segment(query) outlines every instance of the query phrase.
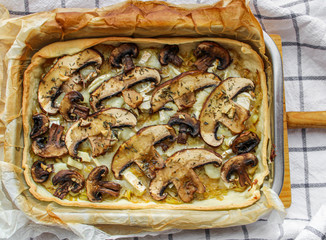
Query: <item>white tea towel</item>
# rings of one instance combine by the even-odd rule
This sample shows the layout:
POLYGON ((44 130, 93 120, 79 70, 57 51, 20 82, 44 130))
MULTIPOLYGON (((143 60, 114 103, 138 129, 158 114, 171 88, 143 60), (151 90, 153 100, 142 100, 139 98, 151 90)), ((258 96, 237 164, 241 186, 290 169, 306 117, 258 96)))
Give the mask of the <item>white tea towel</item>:
MULTIPOLYGON (((292 205, 287 211, 287 215, 283 224, 262 219, 250 225, 220 229, 192 230, 182 231, 178 233, 156 236, 136 237, 127 239, 176 239, 196 240, 201 239, 247 239, 326 239, 326 129, 301 129, 299 130, 289 130, 290 167, 292 188, 292 205)), ((250 4, 252 10, 266 32, 270 34, 279 34, 282 38, 284 70, 287 111, 326 111, 326 0, 253 0, 250 4)), ((0 215, 0 222, 5 221, 8 226, 7 231, 0 231, 0 238, 21 239, 61 239, 65 238, 72 239, 109 239, 107 235, 101 231, 86 232, 79 236, 61 229, 37 225, 37 231, 35 231, 36 224, 27 219, 23 214, 17 214, 18 219, 6 219, 6 212, 16 210, 9 210, 10 206, 6 205, 0 215)), ((13 0, 0 0, 0 3, 4 5, 9 9, 12 16, 20 16, 36 12, 51 10, 58 7, 101 7, 123 1, 109 0, 13 0)), ((216 1, 210 0, 168 0, 173 3, 211 3, 216 1)), ((83 226, 75 226, 76 230, 83 226)))
POLYGON ((311 240, 316 239, 316 240, 321 239, 325 239, 326 237, 326 223, 325 225, 326 217, 326 204, 324 204, 318 211, 311 220, 310 222, 300 233, 296 239, 298 240, 302 240, 311 239, 311 240))

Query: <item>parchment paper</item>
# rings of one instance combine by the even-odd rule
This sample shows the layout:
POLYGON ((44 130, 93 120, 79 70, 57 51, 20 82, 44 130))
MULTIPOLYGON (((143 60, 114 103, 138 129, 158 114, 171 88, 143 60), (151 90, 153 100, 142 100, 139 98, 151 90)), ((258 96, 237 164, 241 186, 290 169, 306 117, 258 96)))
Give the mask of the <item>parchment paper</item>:
MULTIPOLYGON (((105 237, 137 236, 152 232, 167 230, 224 227, 252 223, 262 216, 268 214, 273 221, 281 222, 284 211, 284 207, 277 195, 269 187, 263 187, 261 199, 251 207, 226 211, 196 211, 154 210, 112 210, 69 208, 53 203, 42 202, 34 198, 29 192, 22 173, 21 163, 23 146, 22 133, 21 106, 23 73, 33 53, 42 47, 52 42, 89 36, 95 37, 104 36, 111 36, 117 33, 112 31, 112 16, 108 18, 108 13, 117 11, 116 7, 108 7, 103 9, 92 10, 86 9, 59 9, 51 12, 34 14, 20 18, 8 19, 8 13, 4 8, 0 10, 2 20, 0 26, 0 52, 2 59, 0 67, 1 101, 1 124, 0 131, 4 149, 4 159, 0 162, 1 192, 1 206, 4 210, 2 219, 17 220, 17 224, 6 227, 5 221, 0 221, 0 228, 7 230, 2 233, 4 237, 9 237, 18 228, 31 226, 30 230, 36 230, 27 218, 38 224, 59 226, 71 230, 74 234, 68 231, 64 232, 72 237, 90 239, 95 236, 100 238, 105 237), (95 27, 104 20, 108 27, 99 29, 95 27), (74 14, 68 13, 75 10, 74 14), (273 209, 277 210, 270 214, 273 209), (101 231, 105 231, 108 235, 101 231)), ((259 25, 249 11, 244 1, 233 1, 222 1, 218 6, 225 6, 229 4, 239 4, 245 7, 239 13, 242 19, 250 20, 246 24, 247 29, 237 23, 224 27, 219 19, 210 19, 212 28, 189 28, 180 22, 174 23, 173 27, 161 28, 159 36, 175 36, 179 34, 186 36, 200 36, 204 35, 230 37, 249 43, 264 57, 264 46, 259 25)), ((152 32, 144 31, 141 27, 143 23, 132 24, 128 26, 124 25, 126 35, 137 36, 158 36, 157 30, 152 32)), ((121 5, 118 9, 124 9, 126 5, 121 5)), ((201 12, 196 10, 187 10, 196 13, 201 12)), ((128 4, 136 4, 140 2, 133 2, 128 4)), ((191 21, 196 21, 195 17, 191 21)))

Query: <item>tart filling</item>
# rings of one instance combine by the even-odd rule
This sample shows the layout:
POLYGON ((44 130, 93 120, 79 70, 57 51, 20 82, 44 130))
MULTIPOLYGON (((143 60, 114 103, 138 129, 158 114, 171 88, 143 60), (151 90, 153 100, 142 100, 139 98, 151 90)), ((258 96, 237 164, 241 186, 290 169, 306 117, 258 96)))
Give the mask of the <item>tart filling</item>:
POLYGON ((154 39, 106 38, 101 42, 89 39, 86 45, 80 40, 70 41, 81 49, 73 54, 63 55, 65 48, 58 43, 47 46, 47 50, 53 51, 52 57, 36 56, 25 74, 24 84, 32 84, 24 93, 24 101, 30 105, 24 110, 25 144, 24 162, 26 179, 35 197, 47 201, 55 201, 63 205, 115 208, 170 208, 207 210, 236 208, 249 206, 260 198, 260 187, 268 174, 267 157, 267 144, 269 137, 269 127, 266 80, 263 63, 258 54, 247 45, 233 40, 223 39, 154 39), (60 54, 55 53, 60 48, 60 54))

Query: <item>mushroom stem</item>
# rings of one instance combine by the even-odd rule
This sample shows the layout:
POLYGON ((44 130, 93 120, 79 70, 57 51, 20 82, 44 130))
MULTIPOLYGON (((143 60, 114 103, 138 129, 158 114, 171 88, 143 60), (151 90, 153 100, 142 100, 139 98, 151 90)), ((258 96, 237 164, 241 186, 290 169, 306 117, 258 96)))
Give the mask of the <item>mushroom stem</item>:
POLYGON ((181 66, 183 61, 179 56, 175 55, 176 56, 172 56, 171 59, 171 63, 177 66, 178 67, 180 67, 181 66))
POLYGON ((188 134, 191 134, 192 137, 196 137, 199 133, 199 122, 196 118, 192 117, 187 113, 177 112, 177 113, 173 115, 170 119, 168 123, 168 125, 172 126, 178 124, 180 125, 179 130, 179 134, 177 140, 177 142, 181 144, 185 144, 187 142, 188 134))
POLYGON ((193 169, 190 169, 187 173, 185 177, 180 179, 175 179, 173 180, 173 184, 174 184, 182 201, 186 202, 190 202, 193 198, 194 192, 203 193, 205 192, 205 187, 198 177, 193 169))
POLYGON ((124 73, 128 73, 131 70, 135 68, 135 66, 132 59, 130 55, 126 55, 122 60, 122 62, 124 66, 124 73))
POLYGON ((208 57, 199 58, 194 64, 197 68, 199 70, 205 72, 203 71, 207 71, 207 69, 211 66, 213 61, 214 61, 214 58, 210 56, 206 56, 208 57))
POLYGON ((72 113, 80 117, 81 118, 86 119, 89 113, 89 108, 85 106, 77 104, 75 104, 72 113))
POLYGON ((115 197, 119 196, 120 191, 121 187, 119 184, 113 182, 105 181, 99 181, 98 184, 100 187, 98 188, 98 192, 100 192, 102 194, 107 194, 111 195, 115 197))
POLYGON ((137 57, 138 55, 138 48, 136 44, 128 43, 123 43, 112 51, 109 59, 109 63, 114 67, 120 68, 122 64, 124 67, 124 72, 126 73, 135 68, 134 64, 133 63, 132 57, 137 57))
POLYGON ((177 138, 177 143, 182 144, 186 144, 188 138, 188 134, 187 134, 189 130, 188 126, 184 124, 180 124, 178 137, 177 138))
POLYGON ((238 172, 239 179, 239 183, 241 187, 248 185, 249 187, 251 184, 251 180, 248 175, 245 169, 239 169, 238 172))
POLYGON ((178 56, 177 55, 179 51, 179 47, 176 45, 165 45, 163 49, 161 51, 159 55, 159 60, 161 64, 163 66, 168 64, 169 62, 173 64, 178 67, 180 67, 182 64, 183 60, 178 56))
POLYGON ((82 94, 76 91, 72 91, 68 93, 67 93, 63 99, 60 105, 59 110, 64 119, 68 121, 75 121, 79 119, 80 118, 86 119, 89 113, 89 108, 80 104, 80 102, 84 100, 84 98, 82 94))
POLYGON ((182 109, 189 108, 193 106, 196 101, 196 97, 194 92, 190 92, 188 93, 187 93, 178 98, 174 99, 174 102, 177 106, 179 110, 182 109))

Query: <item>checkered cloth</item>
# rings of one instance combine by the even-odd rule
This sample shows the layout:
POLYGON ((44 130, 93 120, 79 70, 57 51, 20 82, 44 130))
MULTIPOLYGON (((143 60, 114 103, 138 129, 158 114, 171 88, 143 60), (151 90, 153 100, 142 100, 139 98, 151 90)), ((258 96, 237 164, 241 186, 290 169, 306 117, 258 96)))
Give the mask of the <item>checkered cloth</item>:
MULTIPOLYGON (((279 34, 282 38, 287 111, 315 111, 326 110, 326 12, 326 0, 266 0, 262 1, 252 0, 251 8, 266 32, 270 34, 279 34)), ((221 229, 191 230, 157 237, 137 237, 133 239, 188 239, 192 240, 199 239, 294 239, 326 239, 326 233, 326 129, 302 129, 300 130, 289 130, 290 165, 292 189, 292 205, 287 211, 287 215, 283 224, 274 223, 263 219, 250 225, 221 229)), ((2 236, 11 236, 11 239, 27 239, 31 237, 37 239, 78 239, 82 238, 89 239, 103 239, 108 238, 104 233, 98 230, 91 232, 85 232, 78 236, 66 230, 43 226, 36 226, 22 214, 17 214, 17 219, 6 219, 6 215, 0 213, 0 222, 10 225, 16 224, 16 231, 2 236)), ((16 0, 0 0, 0 3, 4 5, 9 9, 12 16, 19 16, 41 11, 45 11, 60 7, 101 7, 121 1, 105 0, 16 0)), ((208 0, 169 0, 173 3, 208 3, 213 2, 208 0)), ((79 232, 83 231, 76 226, 79 232)))

